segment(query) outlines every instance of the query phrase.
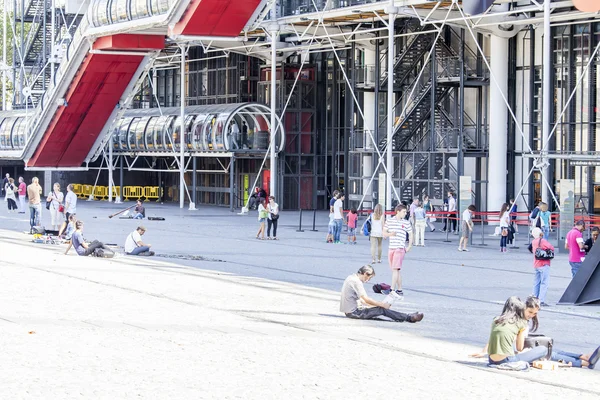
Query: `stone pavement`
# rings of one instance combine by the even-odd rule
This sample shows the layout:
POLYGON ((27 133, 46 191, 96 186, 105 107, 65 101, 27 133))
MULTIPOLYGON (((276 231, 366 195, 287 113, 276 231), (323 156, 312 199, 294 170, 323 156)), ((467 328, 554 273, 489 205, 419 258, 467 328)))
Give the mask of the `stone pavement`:
MULTIPOLYGON (((404 271, 405 299, 399 310, 425 312, 425 319, 419 324, 348 320, 339 313, 339 290, 345 277, 370 260, 368 239, 359 236, 357 246, 325 244, 327 213, 317 214, 317 232, 297 232, 298 212, 282 212, 278 241, 256 241, 256 213, 240 216, 222 208, 203 207, 198 211, 180 210, 171 205, 147 204, 147 215, 165 217, 167 221, 142 221, 148 230, 144 237, 160 255, 201 256, 206 260, 117 256, 113 261, 62 255, 63 246, 32 244, 22 231, 29 229, 26 216, 0 212, 0 278, 5 285, 0 293, 0 344, 3 350, 0 372, 1 398, 227 398, 260 399, 286 396, 290 398, 359 398, 400 395, 435 396, 443 398, 598 398, 598 371, 576 369, 503 373, 487 368, 484 361, 466 357, 486 344, 491 319, 500 312, 504 300, 511 295, 528 296, 533 279, 531 256, 523 246, 506 254, 499 253, 492 240, 468 253, 457 252, 457 237, 450 234, 451 244, 439 233, 428 234, 425 248, 415 248, 406 258, 404 271)), ((557 349, 590 352, 600 344, 600 306, 574 307, 555 306, 540 311, 540 331, 554 338, 557 349)), ((121 206, 98 202, 80 202, 77 213, 85 222, 85 237, 120 244, 141 221, 107 218, 121 206)), ((555 304, 568 284, 570 272, 565 254, 559 254, 553 263, 548 301, 555 304)), ((376 282, 391 280, 386 262, 376 265, 376 282)))

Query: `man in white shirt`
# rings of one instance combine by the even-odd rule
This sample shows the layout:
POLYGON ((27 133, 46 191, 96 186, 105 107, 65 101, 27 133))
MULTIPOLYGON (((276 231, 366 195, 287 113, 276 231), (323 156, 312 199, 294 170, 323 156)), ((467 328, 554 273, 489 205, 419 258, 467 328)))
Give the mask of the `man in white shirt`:
POLYGON ((230 127, 230 149, 238 149, 240 148, 239 143, 239 139, 240 131, 238 126, 236 122, 232 120, 230 127))
POLYGON ((335 228, 334 237, 334 243, 341 243, 340 238, 342 229, 343 219, 343 201, 345 197, 344 193, 340 193, 339 196, 335 202, 333 208, 335 228))
POLYGON ((129 234, 126 240, 124 248, 126 254, 128 255, 151 256, 155 254, 154 252, 150 251, 151 244, 146 244, 142 241, 141 237, 146 231, 145 227, 139 226, 136 230, 129 234))
POLYGON ((65 201, 64 210, 63 212, 65 217, 65 221, 62 225, 59 231, 59 236, 61 236, 66 229, 69 222, 69 217, 76 214, 77 196, 73 190, 73 184, 69 184, 67 187, 67 193, 64 200, 65 201))
POLYGON ((374 300, 367 296, 364 287, 364 283, 369 281, 375 274, 373 267, 369 265, 364 265, 356 273, 349 276, 344 282, 341 293, 340 309, 347 317, 355 319, 374 319, 380 316, 385 316, 397 322, 419 322, 424 318, 422 313, 405 314, 394 310, 390 310, 390 304, 374 300))
MULTIPOLYGON (((456 200, 453 195, 453 192, 449 191, 448 194, 448 210, 449 214, 448 217, 452 225, 452 232, 457 235, 457 218, 458 216, 456 206, 456 200)), ((450 229, 450 224, 448 224, 448 229, 450 229)))
POLYGON ((472 214, 476 209, 474 205, 469 205, 467 209, 463 212, 461 229, 462 233, 459 243, 458 247, 458 251, 463 251, 468 252, 467 246, 469 239, 471 233, 472 233, 473 229, 472 214))

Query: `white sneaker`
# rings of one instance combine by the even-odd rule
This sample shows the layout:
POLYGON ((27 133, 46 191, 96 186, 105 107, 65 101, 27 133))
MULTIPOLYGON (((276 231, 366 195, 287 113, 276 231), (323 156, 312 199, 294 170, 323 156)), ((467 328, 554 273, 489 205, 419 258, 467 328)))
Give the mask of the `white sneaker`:
POLYGON ((459 247, 458 248, 458 251, 462 251, 464 250, 459 247))
POLYGON ((463 249, 462 250, 462 251, 467 252, 471 251, 466 248, 465 248, 463 249))

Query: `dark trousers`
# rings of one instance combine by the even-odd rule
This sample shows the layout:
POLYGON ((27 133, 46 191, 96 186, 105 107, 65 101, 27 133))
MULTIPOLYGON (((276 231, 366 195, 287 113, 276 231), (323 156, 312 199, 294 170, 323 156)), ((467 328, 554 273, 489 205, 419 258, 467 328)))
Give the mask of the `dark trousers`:
POLYGON ((396 311, 379 307, 369 307, 371 308, 358 309, 351 313, 346 313, 347 317, 355 319, 375 319, 380 316, 385 316, 394 320, 394 321, 401 322, 409 321, 410 319, 409 315, 396 311))
POLYGON ((88 256, 92 254, 95 250, 99 248, 106 249, 106 247, 100 242, 96 240, 93 241, 93 242, 88 245, 88 247, 83 255, 86 256, 88 256))
POLYGON ((443 230, 450 230, 450 223, 452 227, 452 231, 457 231, 457 219, 456 221, 457 213, 455 212, 451 212, 444 220, 444 226, 443 230), (450 218, 454 218, 451 221, 450 218))
POLYGON ((8 210, 17 210, 17 205, 15 201, 15 200, 8 198, 10 199, 7 199, 8 206, 8 210))
POLYGON ((267 231, 267 237, 271 237, 270 236, 271 227, 273 227, 273 237, 276 237, 277 235, 277 228, 278 220, 275 220, 267 219, 268 224, 267 231))

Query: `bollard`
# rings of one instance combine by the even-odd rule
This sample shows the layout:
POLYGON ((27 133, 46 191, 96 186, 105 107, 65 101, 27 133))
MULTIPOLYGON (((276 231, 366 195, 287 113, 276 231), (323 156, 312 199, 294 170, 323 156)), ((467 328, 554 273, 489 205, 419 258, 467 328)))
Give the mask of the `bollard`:
POLYGON ((303 210, 301 209, 300 208, 299 224, 299 228, 295 231, 300 232, 304 232, 304 230, 302 228, 302 218, 303 210))
POLYGON ((313 212, 313 222, 311 231, 313 232, 317 232, 319 231, 315 229, 316 219, 316 211, 318 210, 314 209, 313 212))

